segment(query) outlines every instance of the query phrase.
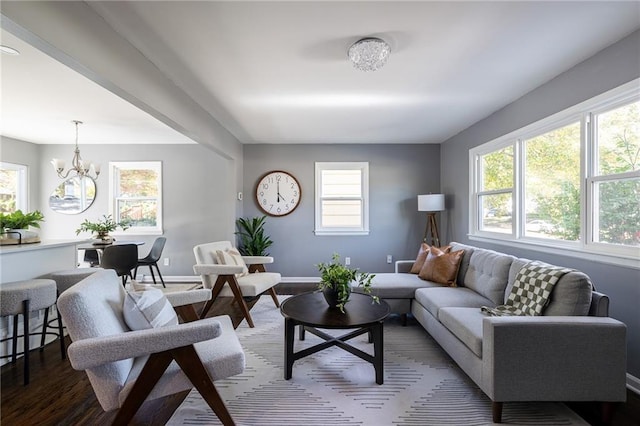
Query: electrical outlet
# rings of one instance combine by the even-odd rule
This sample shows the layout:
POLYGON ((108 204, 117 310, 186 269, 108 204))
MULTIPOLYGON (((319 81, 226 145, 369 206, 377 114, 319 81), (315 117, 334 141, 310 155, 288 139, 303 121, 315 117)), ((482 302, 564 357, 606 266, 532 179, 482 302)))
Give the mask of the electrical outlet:
POLYGON ((350 265, 351 261, 351 258, 349 257, 345 257, 345 266, 346 266, 350 265))
POLYGON ((391 264, 392 262, 392 255, 387 255, 387 264, 391 264))
POLYGON ((169 266, 170 264, 170 260, 167 256, 165 259, 164 257, 164 266, 169 266))

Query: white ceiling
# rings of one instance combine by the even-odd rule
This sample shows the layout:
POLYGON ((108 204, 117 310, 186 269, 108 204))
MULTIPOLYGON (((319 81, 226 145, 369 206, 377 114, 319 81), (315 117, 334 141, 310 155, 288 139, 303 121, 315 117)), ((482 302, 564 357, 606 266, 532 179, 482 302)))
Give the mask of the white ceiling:
MULTIPOLYGON (((640 2, 628 2, 347 2, 145 1, 111 2, 90 2, 89 6, 243 143, 440 143, 615 42, 640 28, 640 2), (387 65, 375 73, 363 73, 350 65, 345 54, 350 44, 364 36, 378 36, 390 43, 392 52, 387 65)), ((188 139, 75 72, 36 51, 3 31, 2 44, 14 43, 24 53, 17 57, 2 56, 2 134, 39 143, 73 143, 72 118, 87 122, 81 129, 81 143, 181 143, 188 139)))

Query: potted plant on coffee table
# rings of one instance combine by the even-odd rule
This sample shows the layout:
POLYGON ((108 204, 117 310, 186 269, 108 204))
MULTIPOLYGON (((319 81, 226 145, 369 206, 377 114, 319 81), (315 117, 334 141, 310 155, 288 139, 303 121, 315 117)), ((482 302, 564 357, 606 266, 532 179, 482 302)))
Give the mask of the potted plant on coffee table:
MULTIPOLYGON (((331 263, 320 263, 317 266, 322 278, 317 287, 322 290, 325 298, 330 307, 338 308, 344 313, 344 308, 350 297, 352 282, 363 287, 364 293, 371 295, 371 282, 375 275, 365 272, 361 272, 357 269, 352 269, 340 263, 340 255, 334 252, 331 263)), ((376 296, 372 296, 374 302, 379 303, 379 298, 376 296)))
POLYGON ((114 231, 119 227, 124 231, 130 227, 130 224, 128 220, 123 220, 118 223, 113 219, 111 215, 103 215, 102 219, 95 222, 92 222, 87 219, 84 220, 76 231, 76 236, 82 232, 94 232, 95 234, 94 238, 98 239, 100 244, 108 244, 113 242, 113 238, 108 234, 114 231))

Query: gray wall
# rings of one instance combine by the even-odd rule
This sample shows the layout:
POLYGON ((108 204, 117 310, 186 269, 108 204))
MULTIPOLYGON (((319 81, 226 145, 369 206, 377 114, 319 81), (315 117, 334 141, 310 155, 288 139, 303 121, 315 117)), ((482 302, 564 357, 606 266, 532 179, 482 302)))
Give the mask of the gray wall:
POLYGON ((39 189, 40 169, 39 165, 40 161, 38 145, 2 136, 0 136, 0 161, 28 166, 27 172, 28 208, 29 211, 40 209, 39 202, 39 189))
POLYGON ((611 316, 624 322, 628 328, 628 372, 640 379, 640 315, 638 308, 640 301, 640 271, 636 269, 583 260, 574 257, 550 255, 538 250, 520 250, 498 244, 472 242, 467 238, 469 210, 469 184, 468 161, 469 149, 484 143, 635 79, 640 77, 640 31, 607 48, 585 61, 445 142, 441 147, 441 171, 442 191, 448 195, 448 202, 451 208, 444 219, 447 239, 489 248, 528 258, 537 259, 578 269, 590 275, 597 289, 609 295, 611 300, 610 311, 611 316))
POLYGON ((417 195, 432 192, 438 192, 440 185, 440 146, 434 145, 244 145, 244 217, 252 217, 262 215, 255 201, 255 185, 263 174, 271 170, 284 170, 293 174, 300 182, 302 189, 302 199, 298 208, 292 213, 283 217, 267 217, 266 228, 274 243, 269 252, 276 260, 270 268, 279 272, 285 277, 318 277, 316 263, 329 261, 334 252, 351 257, 352 266, 368 272, 385 272, 393 270, 393 264, 386 264, 386 255, 391 254, 396 259, 414 258, 424 231, 426 216, 417 212, 417 195), (314 169, 316 161, 368 161, 370 178, 370 234, 366 236, 314 236, 314 169))
MULTIPOLYGON (((162 257, 170 257, 170 266, 159 265, 164 276, 194 276, 192 266, 195 262, 192 250, 194 245, 205 242, 232 238, 236 211, 241 211, 240 202, 236 201, 235 166, 233 162, 200 145, 81 145, 81 152, 84 158, 90 158, 102 164, 102 173, 97 181, 96 201, 86 212, 76 215, 65 215, 52 211, 48 206, 48 196, 61 181, 54 172, 49 162, 52 157, 65 159, 69 165, 73 152, 73 145, 35 145, 30 143, 12 140, 8 142, 2 138, 2 160, 24 159, 18 163, 29 162, 30 170, 39 172, 39 179, 31 180, 30 191, 36 197, 30 208, 41 210, 46 219, 41 226, 41 238, 52 239, 90 238, 88 232, 76 237, 75 230, 84 219, 96 220, 108 213, 109 161, 161 161, 163 174, 163 221, 164 235, 168 239, 162 257)), ((124 235, 116 238, 145 241, 145 245, 140 247, 141 256, 146 254, 157 236, 124 235)), ((139 272, 149 274, 147 267, 139 272)))

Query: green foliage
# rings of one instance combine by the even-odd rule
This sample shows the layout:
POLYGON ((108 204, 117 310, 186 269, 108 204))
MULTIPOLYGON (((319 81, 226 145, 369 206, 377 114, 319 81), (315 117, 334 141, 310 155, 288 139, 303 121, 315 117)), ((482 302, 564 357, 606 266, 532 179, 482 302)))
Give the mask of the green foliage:
MULTIPOLYGON (((357 269, 351 269, 340 263, 340 255, 334 252, 331 263, 321 263, 316 266, 321 274, 321 280, 317 287, 321 290, 327 288, 331 288, 337 291, 339 303, 337 306, 344 314, 344 306, 348 301, 351 291, 351 283, 356 282, 358 286, 362 286, 365 294, 371 294, 371 281, 376 275, 364 272, 361 272, 357 269)), ((380 299, 376 296, 372 296, 373 300, 378 303, 380 299)))
POLYGON ((246 218, 239 218, 236 220, 236 224, 238 231, 234 233, 239 236, 240 241, 239 250, 242 255, 249 256, 268 256, 267 248, 271 246, 273 242, 268 235, 265 235, 264 224, 265 224, 266 216, 260 216, 262 217, 246 218))
POLYGON ((110 232, 114 231, 119 227, 124 231, 130 227, 130 223, 126 220, 122 220, 119 224, 115 222, 111 215, 103 215, 103 219, 96 222, 92 222, 87 219, 83 221, 78 229, 76 229, 76 235, 82 232, 94 232, 98 234, 107 234, 110 232))
POLYGON ((30 227, 40 228, 39 222, 43 221, 44 217, 40 211, 35 211, 24 214, 21 210, 17 210, 12 213, 0 213, 0 230, 11 229, 26 229, 30 227))
POLYGON ((552 235, 568 241, 577 241, 580 237, 580 204, 579 200, 580 192, 579 188, 570 182, 563 182, 560 191, 554 195, 549 197, 539 197, 536 201, 538 205, 537 212, 540 218, 548 221, 553 225, 552 235))

